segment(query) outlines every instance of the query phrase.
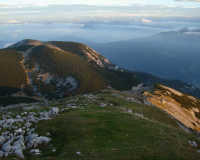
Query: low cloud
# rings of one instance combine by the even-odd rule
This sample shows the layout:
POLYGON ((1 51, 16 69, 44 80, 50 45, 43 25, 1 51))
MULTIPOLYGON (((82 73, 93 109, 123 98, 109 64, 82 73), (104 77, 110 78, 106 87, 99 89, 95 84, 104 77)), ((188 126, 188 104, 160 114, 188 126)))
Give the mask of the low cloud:
POLYGON ((5 44, 4 48, 6 48, 12 45, 14 43, 9 43, 5 44))
POLYGON ((7 4, 0 4, 0 7, 6 7, 11 6, 13 5, 7 4))
POLYGON ((13 24, 22 23, 22 21, 10 20, 12 21, 7 21, 4 23, 9 24, 13 24))
POLYGON ((152 21, 147 19, 143 19, 140 21, 147 23, 151 23, 152 21))

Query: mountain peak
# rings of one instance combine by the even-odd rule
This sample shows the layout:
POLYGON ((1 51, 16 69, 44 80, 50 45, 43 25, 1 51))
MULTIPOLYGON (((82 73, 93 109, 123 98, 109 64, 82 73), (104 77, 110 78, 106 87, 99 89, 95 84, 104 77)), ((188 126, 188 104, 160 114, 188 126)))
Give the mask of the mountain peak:
MULTIPOLYGON (((135 85, 142 82, 132 75, 134 73, 125 72, 112 63, 104 57, 95 51, 91 48, 81 43, 69 42, 52 41, 46 42, 36 41, 38 40, 25 39, 15 44, 10 47, 20 58, 16 63, 17 67, 16 70, 24 70, 23 75, 23 82, 18 85, 19 89, 27 94, 30 92, 36 93, 38 96, 48 98, 60 98, 72 95, 83 93, 88 93, 100 90, 101 89, 105 89, 109 86, 121 90, 126 90, 131 88, 135 85)), ((12 56, 7 57, 11 62, 12 56)), ((5 50, 0 50, 3 52, 8 52, 5 50)), ((5 65, 13 65, 9 63, 5 65)), ((4 68, 5 64, 1 67, 4 68)))
POLYGON ((16 43, 8 47, 9 48, 14 48, 19 47, 23 45, 42 45, 42 42, 36 40, 30 39, 23 39, 23 40, 16 43))

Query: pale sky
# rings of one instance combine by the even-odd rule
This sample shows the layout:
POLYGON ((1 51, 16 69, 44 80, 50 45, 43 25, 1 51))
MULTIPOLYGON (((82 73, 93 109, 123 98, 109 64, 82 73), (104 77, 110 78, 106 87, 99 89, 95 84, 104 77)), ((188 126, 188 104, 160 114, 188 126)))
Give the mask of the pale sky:
POLYGON ((91 21, 105 20, 103 21, 118 20, 123 20, 127 18, 141 17, 142 19, 152 17, 186 17, 199 19, 200 15, 200 0, 122 0, 69 0, 20 0, 0 0, 0 23, 4 23, 31 22, 41 22, 62 21, 93 20, 91 21))
POLYGON ((17 5, 23 5, 28 4, 28 5, 32 4, 36 5, 40 5, 59 4, 76 4, 95 5, 130 5, 134 4, 149 5, 162 5, 173 6, 192 7, 200 7, 200 0, 122 0, 124 1, 120 0, 28 0, 30 1, 24 0, 1 0, 0 4, 17 5))
POLYGON ((29 38, 42 39, 40 38, 52 39, 64 35, 73 35, 86 38, 90 35, 99 39, 97 40, 100 42, 108 41, 127 39, 135 37, 150 35, 167 30, 180 29, 185 27, 190 28, 200 28, 200 0, 0 0, 0 40, 17 40, 25 38, 29 38), (108 34, 113 32, 112 36, 108 34))

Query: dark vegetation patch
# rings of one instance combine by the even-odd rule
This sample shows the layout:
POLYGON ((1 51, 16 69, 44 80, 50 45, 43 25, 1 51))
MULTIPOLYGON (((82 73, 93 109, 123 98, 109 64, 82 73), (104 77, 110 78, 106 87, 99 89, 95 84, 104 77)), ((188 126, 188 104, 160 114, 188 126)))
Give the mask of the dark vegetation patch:
POLYGON ((80 43, 70 42, 63 42, 57 41, 53 41, 50 43, 60 48, 65 51, 73 54, 78 55, 81 57, 85 58, 86 59, 87 57, 85 53, 83 51, 89 52, 88 51, 90 50, 86 49, 86 45, 80 43))
POLYGON ((26 51, 34 46, 35 45, 23 45, 13 48, 18 51, 26 51))
POLYGON ((0 97, 0 105, 4 106, 4 107, 12 104, 27 103, 41 102, 37 100, 32 98, 26 97, 18 97, 6 96, 4 97, 0 97))
POLYGON ((22 54, 14 50, 10 49, 1 49, 0 52, 0 96, 3 96, 11 94, 14 92, 18 92, 21 89, 22 85, 27 84, 27 77, 25 72, 21 64, 20 63, 23 59, 22 54))

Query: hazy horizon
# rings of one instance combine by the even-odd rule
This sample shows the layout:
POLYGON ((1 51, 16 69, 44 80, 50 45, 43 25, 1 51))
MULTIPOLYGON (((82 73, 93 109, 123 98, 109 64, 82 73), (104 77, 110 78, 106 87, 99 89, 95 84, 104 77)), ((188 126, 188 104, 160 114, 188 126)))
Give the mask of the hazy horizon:
POLYGON ((60 37, 73 36, 89 40, 95 42, 102 43, 125 40, 138 37, 149 36, 166 31, 175 30, 179 30, 183 28, 196 29, 200 29, 200 5, 199 0, 171 0, 167 1, 161 0, 160 1, 156 0, 150 2, 146 0, 120 1, 114 1, 112 0, 99 2, 95 1, 83 0, 85 1, 76 0, 72 2, 61 0, 36 1, 14 0, 11 1, 3 0, 0 3, 0 13, 1 17, 0 22, 0 40, 5 41, 19 41, 23 39, 34 39, 46 41, 54 40, 60 38, 60 37))

